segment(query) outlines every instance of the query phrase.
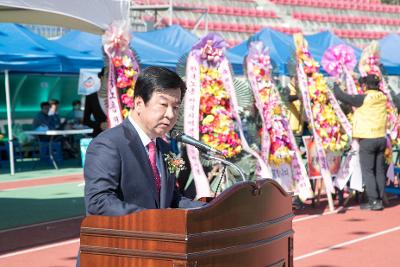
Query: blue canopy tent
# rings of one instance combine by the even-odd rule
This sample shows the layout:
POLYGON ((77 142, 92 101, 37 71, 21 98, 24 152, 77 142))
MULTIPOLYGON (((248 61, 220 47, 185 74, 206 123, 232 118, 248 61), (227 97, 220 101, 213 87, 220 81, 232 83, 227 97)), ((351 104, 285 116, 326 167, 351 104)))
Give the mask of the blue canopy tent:
POLYGON ((34 70, 43 71, 48 71, 53 69, 57 70, 61 68, 61 64, 60 60, 55 53, 50 52, 33 38, 30 31, 20 25, 8 24, 0 24, 0 70, 4 72, 5 78, 5 87, 7 118, 9 137, 10 163, 11 174, 14 174, 14 163, 13 156, 14 156, 12 139, 11 114, 9 75, 9 71, 23 71, 30 72, 34 70))
MULTIPOLYGON (((379 41, 379 44, 381 56, 381 62, 387 75, 400 75, 400 53, 397 52, 400 44, 400 35, 392 33, 388 35, 379 41)), ((334 45, 345 44, 352 47, 354 50, 357 60, 358 61, 361 55, 362 50, 351 44, 341 39, 332 33, 328 31, 324 31, 316 34, 305 36, 305 38, 309 44, 309 49, 313 57, 319 62, 321 62, 322 57, 326 49, 334 45)))
MULTIPOLYGON (((9 138, 11 173, 14 174, 13 158, 11 106, 10 99, 10 79, 9 72, 30 73, 78 73, 80 68, 98 66, 99 62, 96 58, 82 54, 78 52, 62 46, 33 33, 22 25, 5 23, 0 25, 0 71, 4 72, 5 94, 7 118, 9 138)), ((15 92, 19 92, 25 82, 27 75, 24 75, 15 88, 15 92)))
POLYGON ((328 48, 335 45, 344 44, 353 48, 357 59, 358 60, 360 56, 362 51, 360 49, 353 45, 338 37, 333 33, 329 31, 324 31, 315 34, 309 35, 305 35, 305 39, 307 40, 309 46, 309 50, 314 59, 318 61, 319 62, 321 62, 323 55, 328 48))
POLYGON ((69 73, 79 73, 80 68, 98 68, 102 66, 102 60, 95 57, 89 54, 82 53, 48 40, 32 32, 23 26, 18 24, 13 24, 5 23, 0 25, 0 70, 32 72, 69 73))
POLYGON ((0 70, 17 71, 24 71, 28 72, 35 71, 40 71, 44 72, 57 70, 61 70, 61 60, 56 54, 46 49, 41 43, 36 41, 34 34, 24 27, 20 25, 12 24, 0 24, 0 70))
POLYGON ((253 35, 247 40, 229 50, 232 54, 236 54, 241 58, 241 62, 243 62, 244 58, 247 54, 248 50, 248 43, 255 41, 259 41, 263 42, 266 47, 269 47, 270 52, 270 56, 276 67, 274 70, 277 74, 285 75, 289 74, 287 63, 291 60, 294 52, 294 45, 293 41, 292 36, 284 33, 267 28, 265 28, 253 35))
POLYGON ((386 74, 391 75, 400 75, 400 49, 399 51, 400 43, 400 37, 397 33, 392 33, 387 35, 379 41, 379 45, 381 58, 381 63, 383 64, 386 74))
MULTIPOLYGON (((174 70, 179 60, 185 53, 189 52, 194 44, 198 41, 198 37, 188 31, 177 25, 172 25, 172 26, 157 30, 146 32, 134 32, 131 44, 140 59, 142 66, 148 66, 153 65, 166 67, 174 70)), ((68 33, 59 39, 55 41, 59 44, 90 55, 102 58, 101 41, 101 37, 93 34, 73 30, 68 33)), ((239 74, 242 73, 242 63, 241 58, 236 55, 230 53, 226 53, 231 62, 235 73, 239 74)))
MULTIPOLYGON (((138 32, 134 33, 134 38, 132 44, 136 51, 138 51, 139 56, 143 62, 150 62, 154 65, 164 64, 166 67, 175 68, 180 58, 186 53, 190 51, 192 47, 199 39, 198 37, 178 25, 173 25, 159 30, 147 32, 138 32), (159 57, 154 54, 152 47, 156 43, 156 47, 163 50, 160 50, 163 54, 159 57), (149 57, 147 61, 142 58, 142 54, 149 57)), ((233 54, 227 51, 226 55, 230 61, 235 74, 242 74, 242 59, 235 54, 233 54)))
MULTIPOLYGON (((194 37, 190 35, 183 36, 188 32, 180 32, 163 29, 161 30, 146 32, 137 32, 133 33, 133 37, 131 43, 132 48, 134 48, 138 55, 143 66, 157 65, 171 68, 175 68, 177 62, 179 58, 177 51, 185 51, 185 47, 181 42, 182 39, 192 40, 194 37)), ((81 52, 101 58, 103 57, 101 36, 75 30, 72 30, 57 40, 55 42, 66 47, 69 47, 81 52)))

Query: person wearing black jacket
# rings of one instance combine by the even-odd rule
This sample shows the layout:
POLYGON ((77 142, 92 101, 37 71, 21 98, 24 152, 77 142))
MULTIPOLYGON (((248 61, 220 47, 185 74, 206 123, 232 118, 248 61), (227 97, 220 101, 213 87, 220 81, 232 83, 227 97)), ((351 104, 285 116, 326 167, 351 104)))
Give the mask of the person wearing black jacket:
MULTIPOLYGON (((93 129, 92 137, 95 137, 107 128, 107 121, 106 110, 105 105, 100 103, 100 101, 105 102, 105 99, 101 98, 99 94, 100 89, 99 91, 86 96, 85 106, 84 111, 83 120, 83 124, 93 129)), ((98 74, 99 79, 102 80, 104 73, 104 66, 98 74)))

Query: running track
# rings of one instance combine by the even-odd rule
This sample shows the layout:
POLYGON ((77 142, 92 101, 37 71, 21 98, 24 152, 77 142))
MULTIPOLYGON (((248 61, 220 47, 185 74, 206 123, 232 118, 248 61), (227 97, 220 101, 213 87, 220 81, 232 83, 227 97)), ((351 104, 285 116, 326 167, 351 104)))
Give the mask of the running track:
MULTIPOLYGON (((345 267, 349 266, 356 267, 364 267, 399 266, 399 262, 396 249, 400 243, 400 201, 392 198, 390 206, 381 211, 362 211, 356 206, 345 209, 340 209, 334 212, 327 212, 321 209, 308 210, 296 216, 293 221, 293 227, 295 231, 294 240, 294 266, 299 267, 345 267)), ((6 254, 0 256, 0 266, 18 267, 23 266, 36 267, 75 266, 75 257, 78 251, 79 239, 70 240, 6 254)))

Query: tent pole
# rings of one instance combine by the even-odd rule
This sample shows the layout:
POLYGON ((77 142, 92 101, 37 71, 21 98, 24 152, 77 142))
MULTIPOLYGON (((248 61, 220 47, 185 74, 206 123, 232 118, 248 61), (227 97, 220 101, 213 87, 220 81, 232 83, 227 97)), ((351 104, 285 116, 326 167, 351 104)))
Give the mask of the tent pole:
POLYGON ((10 102, 10 93, 9 78, 9 74, 8 70, 5 70, 5 89, 6 99, 7 113, 8 131, 9 149, 9 153, 10 167, 11 175, 15 175, 14 156, 13 138, 12 129, 11 107, 10 102))
POLYGON ((173 25, 172 24, 173 16, 173 0, 170 0, 169 3, 169 26, 173 25))

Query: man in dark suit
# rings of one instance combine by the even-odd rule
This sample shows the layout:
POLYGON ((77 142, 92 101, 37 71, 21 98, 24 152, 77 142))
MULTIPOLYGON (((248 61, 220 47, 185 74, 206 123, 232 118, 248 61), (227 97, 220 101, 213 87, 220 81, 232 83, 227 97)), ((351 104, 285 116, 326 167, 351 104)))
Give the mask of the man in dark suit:
MULTIPOLYGON (((182 196, 176 186, 176 175, 169 172, 165 157, 170 151, 169 145, 161 138, 175 125, 179 111, 180 104, 186 90, 185 84, 176 73, 164 68, 156 67, 148 67, 138 77, 134 91, 134 107, 127 118, 120 125, 106 130, 93 139, 87 150, 84 169, 85 185, 85 204, 87 215, 121 216, 146 209, 173 208, 190 208, 201 207, 203 203, 191 200, 182 196)), ((78 256, 77 266, 80 265, 78 256)))
POLYGON ((202 203, 192 201, 182 196, 176 187, 176 179, 175 174, 169 172, 165 157, 170 152, 169 145, 161 138, 172 129, 176 122, 180 104, 186 89, 185 84, 177 74, 165 68, 149 67, 140 74, 137 80, 134 91, 134 107, 130 112, 128 118, 119 125, 102 133, 93 140, 87 149, 84 172, 85 182, 85 202, 87 213, 95 215, 124 215, 145 209, 170 208, 183 208, 200 207, 202 203))
MULTIPOLYGON (((100 96, 100 89, 99 91, 86 96, 84 111, 83 120, 83 124, 93 129, 92 137, 96 137, 100 133, 107 128, 107 124, 106 109, 104 103, 105 99, 100 96)), ((98 74, 99 79, 102 80, 104 73, 105 68, 103 67, 101 71, 98 74)))

